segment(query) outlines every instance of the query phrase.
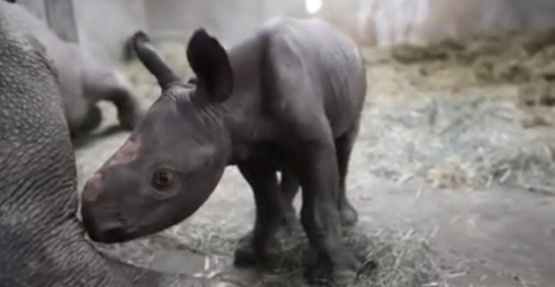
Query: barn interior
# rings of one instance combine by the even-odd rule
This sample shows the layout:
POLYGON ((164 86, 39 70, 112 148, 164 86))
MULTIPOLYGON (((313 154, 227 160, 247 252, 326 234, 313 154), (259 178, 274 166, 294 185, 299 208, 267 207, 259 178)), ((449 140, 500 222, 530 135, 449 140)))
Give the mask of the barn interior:
MULTIPOLYGON (((359 137, 356 142, 347 182, 348 195, 360 214, 359 223, 344 234, 349 246, 365 263, 356 286, 404 287, 415 286, 551 286, 555 280, 555 81, 555 0, 478 0, 460 1, 438 0, 261 0, 257 1, 235 0, 107 0, 85 1, 61 0, 17 0, 46 23, 63 39, 77 43, 120 72, 147 108, 159 96, 160 90, 154 78, 125 48, 128 38, 138 29, 146 31, 169 64, 183 77, 192 76, 184 52, 191 32, 202 26, 228 47, 237 44, 270 18, 280 16, 303 18, 318 17, 330 22, 357 41, 362 51, 367 72, 368 90, 359 137)), ((167 272, 195 274, 220 280, 226 286, 305 286, 302 263, 309 250, 303 232, 283 242, 283 251, 271 270, 261 272, 232 268, 232 255, 238 239, 252 228, 254 217, 254 202, 248 186, 235 167, 229 167, 213 195, 201 209, 185 221, 163 232, 127 243, 108 245, 96 244, 98 249, 133 264, 167 272)), ((130 133, 112 128, 117 122, 115 108, 102 102, 103 124, 80 143, 77 152, 79 191, 87 179, 123 142, 130 133)))

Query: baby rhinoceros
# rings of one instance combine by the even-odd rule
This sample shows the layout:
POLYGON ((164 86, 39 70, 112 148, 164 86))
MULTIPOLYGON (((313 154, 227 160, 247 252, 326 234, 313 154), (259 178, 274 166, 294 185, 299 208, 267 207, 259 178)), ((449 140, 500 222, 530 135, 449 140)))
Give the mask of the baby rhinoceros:
POLYGON ((5 4, 10 13, 10 17, 19 30, 34 36, 41 44, 45 50, 45 54, 53 61, 53 67, 57 70, 59 87, 64 109, 65 117, 69 125, 71 136, 75 138, 88 132, 100 125, 102 119, 100 109, 95 105, 102 100, 106 100, 114 103, 118 111, 118 115, 121 127, 128 130, 133 129, 144 115, 144 113, 123 77, 116 73, 114 69, 101 62, 89 53, 81 49, 78 44, 68 42, 61 39, 42 21, 18 4, 5 4))
POLYGON ((338 283, 351 282, 360 264, 341 239, 341 223, 347 225, 356 223, 357 213, 347 199, 345 189, 348 162, 358 130, 366 89, 366 73, 357 47, 353 40, 322 20, 280 18, 269 21, 252 36, 227 50, 202 28, 196 30, 190 38, 186 51, 187 59, 196 77, 187 81, 181 79, 164 63, 143 32, 137 32, 132 39, 135 52, 143 64, 158 81, 163 93, 148 111, 144 119, 115 154, 88 180, 82 194, 82 217, 85 228, 93 240, 108 243, 122 242, 158 232, 178 223, 193 214, 207 199, 216 187, 227 165, 236 165, 253 190, 256 204, 256 218, 252 238, 243 241, 235 254, 235 265, 260 264, 269 259, 269 244, 283 221, 285 212, 291 205, 292 196, 285 196, 277 179, 277 171, 283 171, 290 192, 302 187, 301 223, 319 259, 310 271, 310 277, 320 279, 324 276, 338 283))

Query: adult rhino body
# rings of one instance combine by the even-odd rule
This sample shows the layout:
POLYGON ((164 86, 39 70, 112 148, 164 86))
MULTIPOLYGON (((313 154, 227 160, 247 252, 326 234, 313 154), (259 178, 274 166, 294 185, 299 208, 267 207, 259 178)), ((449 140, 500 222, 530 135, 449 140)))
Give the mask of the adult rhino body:
POLYGON ((129 130, 135 127, 144 114, 137 99, 133 95, 123 77, 116 73, 114 69, 101 62, 89 53, 81 49, 78 44, 65 41, 61 39, 42 21, 18 4, 5 4, 3 8, 9 12, 10 21, 17 24, 20 29, 34 36, 46 50, 46 54, 53 60, 53 65, 57 69, 61 95, 63 99, 64 112, 70 128, 71 136, 76 137, 90 131, 98 126, 102 122, 100 109, 96 105, 98 101, 105 100, 113 102, 117 108, 121 127, 129 130))
POLYGON ((159 56, 143 32, 136 33, 133 40, 136 54, 145 66, 157 79, 163 93, 151 107, 143 121, 132 133, 126 142, 86 184, 82 198, 82 212, 85 228, 94 240, 105 242, 125 241, 162 230, 190 216, 205 202, 217 185, 226 166, 236 165, 253 190, 256 204, 256 218, 252 238, 244 241, 234 254, 237 265, 260 264, 267 260, 270 239, 274 237, 300 184, 303 197, 301 221, 311 244, 319 256, 311 274, 317 278, 326 277, 340 283, 352 280, 360 264, 347 249, 341 238, 341 225, 353 225, 357 219, 356 212, 347 199, 345 185, 349 158, 357 133, 366 90, 365 69, 354 41, 329 24, 317 19, 303 20, 281 18, 269 21, 254 35, 227 51, 202 28, 193 33, 187 48, 187 59, 197 77, 188 81, 178 78, 159 56), (276 172, 284 171, 280 189, 276 172))
POLYGON ((1 0, 0 5, 0 285, 12 287, 121 287, 142 286, 146 287, 209 286, 207 282, 200 282, 193 278, 172 276, 132 267, 104 257, 93 248, 84 238, 82 228, 75 215, 78 202, 76 196, 76 174, 73 152, 68 127, 64 115, 54 66, 45 53, 39 41, 25 30, 21 30, 10 14, 14 10, 1 0))

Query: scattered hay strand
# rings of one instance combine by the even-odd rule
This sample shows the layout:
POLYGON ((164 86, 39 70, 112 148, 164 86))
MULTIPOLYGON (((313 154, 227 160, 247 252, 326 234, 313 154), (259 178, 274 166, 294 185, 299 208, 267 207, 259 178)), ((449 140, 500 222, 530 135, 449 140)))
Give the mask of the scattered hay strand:
MULTIPOLYGON (((417 234, 411 230, 404 233, 382 229, 369 234, 364 234, 359 231, 347 231, 344 237, 348 247, 363 264, 357 282, 353 287, 386 287, 443 286, 442 277, 446 270, 439 260, 435 251, 431 248, 428 238, 417 234)), ((231 257, 236 246, 237 238, 231 238, 223 236, 215 236, 214 230, 203 229, 194 227, 186 230, 196 229, 198 233, 192 234, 188 233, 186 237, 175 237, 169 234, 150 239, 144 239, 142 243, 118 245, 102 246, 103 251, 136 265, 148 267, 153 254, 158 250, 186 250, 209 254, 217 253, 228 258, 224 264, 231 264, 231 257), (196 245, 201 242, 203 247, 196 245)), ((275 261, 271 263, 270 270, 264 273, 258 286, 277 287, 310 286, 303 275, 304 269, 314 257, 302 232, 295 232, 291 237, 281 241, 281 252, 275 254, 275 261)))

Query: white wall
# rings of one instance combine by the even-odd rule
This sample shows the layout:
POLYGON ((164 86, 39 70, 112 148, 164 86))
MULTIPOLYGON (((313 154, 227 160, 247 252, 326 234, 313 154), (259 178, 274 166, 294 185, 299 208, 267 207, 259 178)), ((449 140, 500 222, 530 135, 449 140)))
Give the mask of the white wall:
MULTIPOLYGON (((323 0, 323 8, 317 15, 333 22, 362 43, 383 46, 408 42, 424 44, 451 37, 458 38, 484 33, 491 33, 522 28, 527 29, 539 29, 555 27, 555 0, 323 0)), ((236 42, 250 32, 265 19, 276 15, 283 14, 304 17, 308 16, 304 10, 304 0, 189 0, 146 0, 147 21, 152 33, 162 39, 179 39, 185 41, 193 29, 203 25, 228 43, 236 42)))
POLYGON ((121 58, 123 51, 123 47, 127 39, 138 29, 145 29, 146 25, 144 5, 142 0, 74 0, 75 17, 78 23, 78 29, 79 41, 83 47, 90 50, 101 59, 108 62, 114 62, 121 58))
MULTIPOLYGON (((521 29, 542 29, 555 27, 555 0, 323 0, 323 8, 317 15, 330 21, 354 37, 362 44, 385 46, 403 43, 424 44, 439 41, 446 38, 462 38, 482 33, 497 33, 508 30, 521 29)), ((83 47, 92 51, 105 61, 114 62, 120 58, 125 40, 137 29, 148 29, 154 40, 174 40, 186 42, 195 28, 204 27, 219 38, 226 45, 232 45, 244 38, 261 24, 264 20, 277 15, 290 15, 296 17, 308 17, 302 0, 95 0, 73 0, 79 40, 83 47)), ((23 3, 31 3, 30 8, 39 15, 44 12, 42 0, 19 0, 23 3)))
POLYGON ((526 29, 536 30, 555 27, 555 0, 468 0, 460 1, 438 0, 359 0, 360 10, 357 31, 368 43, 383 46, 404 43, 424 44, 441 40, 447 38, 463 38, 478 34, 485 34, 498 33, 502 31, 526 29))

